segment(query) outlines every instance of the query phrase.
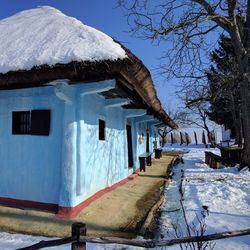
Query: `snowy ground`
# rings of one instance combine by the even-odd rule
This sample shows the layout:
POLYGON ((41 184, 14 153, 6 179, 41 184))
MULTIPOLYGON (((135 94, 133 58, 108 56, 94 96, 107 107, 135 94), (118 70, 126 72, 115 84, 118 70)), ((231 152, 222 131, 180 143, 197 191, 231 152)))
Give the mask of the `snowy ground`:
MULTIPOLYGON (((179 186, 182 168, 184 172, 184 179, 182 189, 184 193, 183 199, 183 203, 186 213, 188 224, 193 225, 197 225, 197 216, 202 219, 201 211, 205 210, 201 206, 207 206, 209 215, 206 216, 206 234, 234 230, 250 228, 250 172, 244 168, 239 172, 237 167, 231 168, 222 168, 218 170, 214 170, 208 167, 204 162, 204 151, 208 150, 203 148, 191 148, 189 153, 183 156, 184 164, 177 165, 174 169, 174 175, 171 183, 165 191, 166 199, 161 209, 161 216, 159 222, 159 235, 164 235, 165 238, 173 238, 174 233, 172 224, 177 225, 179 233, 187 237, 186 228, 180 202, 179 186)), ((250 249, 250 236, 239 237, 226 239, 216 241, 215 249, 250 249)), ((213 152, 219 154, 218 149, 208 149, 213 152)), ((177 247, 171 247, 171 249, 180 249, 177 247)))
MULTIPOLYGON (((185 209, 188 222, 191 225, 197 225, 197 216, 201 217, 202 206, 207 206, 209 215, 206 215, 206 234, 225 231, 250 228, 250 172, 245 169, 238 171, 238 167, 230 168, 223 168, 218 170, 214 170, 208 167, 204 162, 204 151, 209 150, 218 154, 220 153, 215 149, 193 148, 189 148, 190 152, 183 157, 185 164, 180 164, 175 167, 172 181, 165 191, 166 199, 161 208, 161 215, 157 234, 160 239, 160 235, 166 239, 174 237, 173 224, 177 226, 179 233, 187 236, 185 232, 186 228, 180 203, 179 183, 182 174, 181 169, 184 171, 183 192, 184 192, 183 203, 185 209)), ((35 237, 16 234, 0 233, 0 249, 4 249, 9 250, 24 247, 46 239, 43 237, 35 237)), ((243 236, 229 239, 217 240, 214 249, 219 250, 227 249, 244 250, 250 249, 250 236, 243 236)), ((87 244, 87 249, 142 249, 133 247, 127 248, 123 246, 113 245, 105 245, 87 244)), ((70 244, 62 247, 47 248, 47 249, 66 250, 70 249, 70 244)), ((166 249, 180 249, 178 245, 166 249)))

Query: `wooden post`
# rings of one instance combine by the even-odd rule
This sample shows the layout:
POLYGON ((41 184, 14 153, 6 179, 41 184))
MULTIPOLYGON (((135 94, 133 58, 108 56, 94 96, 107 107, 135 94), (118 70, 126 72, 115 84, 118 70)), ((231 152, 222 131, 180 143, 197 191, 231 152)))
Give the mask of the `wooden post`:
POLYGON ((81 242, 80 240, 80 236, 86 236, 87 228, 86 230, 86 225, 83 223, 73 223, 72 226, 72 237, 76 237, 77 241, 77 242, 72 243, 71 248, 71 250, 86 250, 86 242, 81 242))
POLYGON ((144 171, 145 172, 146 171, 145 164, 145 158, 143 157, 139 157, 140 167, 140 171, 144 171))

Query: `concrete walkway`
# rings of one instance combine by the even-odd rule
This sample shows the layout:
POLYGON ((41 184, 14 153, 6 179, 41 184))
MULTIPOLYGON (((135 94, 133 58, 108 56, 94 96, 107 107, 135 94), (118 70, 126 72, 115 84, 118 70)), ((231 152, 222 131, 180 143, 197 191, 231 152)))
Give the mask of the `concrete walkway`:
POLYGON ((65 220, 55 218, 54 214, 32 210, 25 210, 0 206, 0 231, 13 232, 17 232, 26 234, 52 236, 65 237, 71 235, 71 224, 74 222, 84 222, 87 226, 87 234, 94 236, 115 236, 132 237, 136 235, 144 220, 147 216, 150 210, 160 198, 160 188, 166 180, 166 171, 172 158, 171 156, 163 156, 163 158, 153 160, 152 165, 146 168, 146 172, 139 173, 139 176, 125 184, 105 194, 101 197, 93 202, 80 213, 75 219, 65 220))

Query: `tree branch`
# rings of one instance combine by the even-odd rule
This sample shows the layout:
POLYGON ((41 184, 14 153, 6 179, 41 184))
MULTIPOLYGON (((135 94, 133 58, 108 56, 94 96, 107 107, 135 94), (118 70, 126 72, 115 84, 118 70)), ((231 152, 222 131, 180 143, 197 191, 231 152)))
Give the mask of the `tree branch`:
POLYGON ((213 26, 209 29, 208 29, 205 31, 198 32, 194 34, 188 36, 188 39, 192 38, 196 36, 198 36, 205 35, 214 30, 219 26, 217 24, 213 26))
POLYGON ((205 9, 210 17, 210 19, 214 21, 221 27, 226 31, 229 32, 230 30, 230 26, 232 26, 232 23, 226 17, 216 14, 212 7, 207 1, 203 0, 192 0, 192 1, 197 3, 205 9))

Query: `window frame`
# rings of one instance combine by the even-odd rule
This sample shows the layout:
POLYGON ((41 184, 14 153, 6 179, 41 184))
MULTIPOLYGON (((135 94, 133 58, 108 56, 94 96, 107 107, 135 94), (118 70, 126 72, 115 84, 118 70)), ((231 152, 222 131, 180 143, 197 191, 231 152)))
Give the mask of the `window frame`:
POLYGON ((43 136, 49 136, 50 134, 51 120, 51 110, 49 109, 34 109, 32 110, 18 110, 12 111, 12 135, 24 135, 43 136), (40 118, 39 115, 39 111, 40 113, 40 118))
POLYGON ((12 114, 12 134, 15 135, 25 135, 30 134, 31 124, 31 112, 29 111, 13 111, 12 114))

